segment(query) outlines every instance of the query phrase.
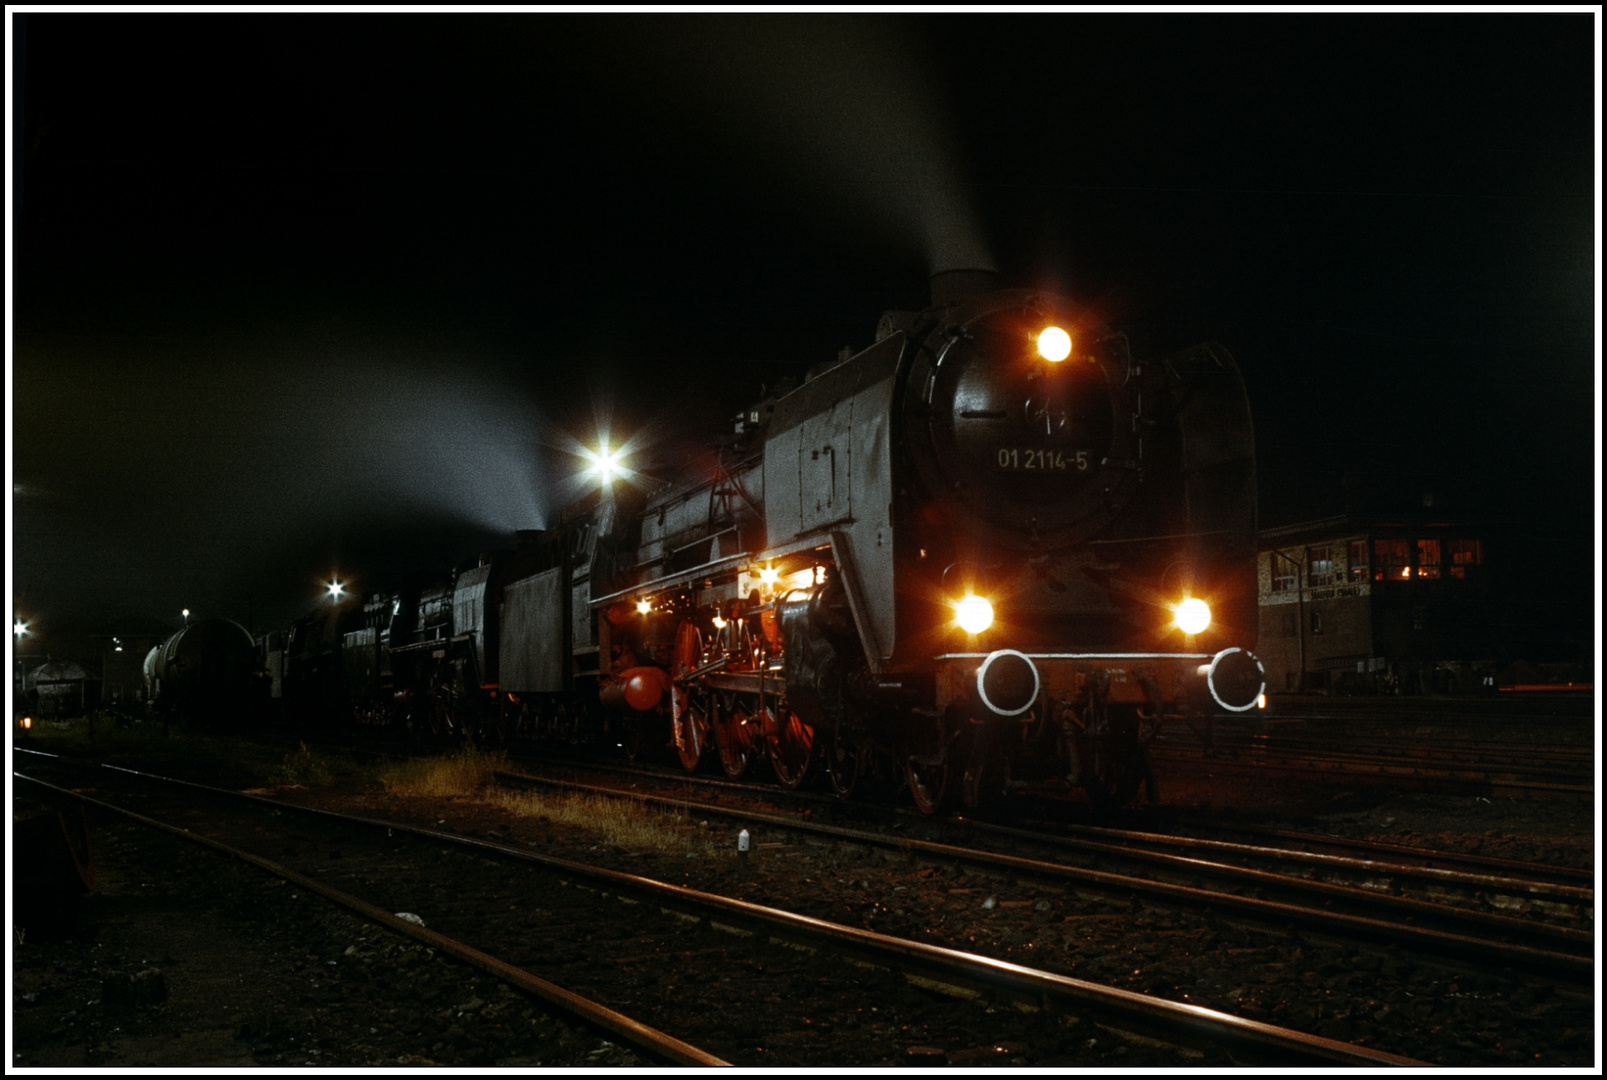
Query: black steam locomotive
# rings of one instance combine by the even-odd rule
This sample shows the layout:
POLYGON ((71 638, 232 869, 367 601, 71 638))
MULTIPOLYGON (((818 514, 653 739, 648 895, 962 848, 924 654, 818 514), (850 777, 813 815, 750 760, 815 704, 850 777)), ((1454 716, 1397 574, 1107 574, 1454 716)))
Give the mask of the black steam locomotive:
POLYGON ((764 757, 781 784, 795 788, 818 769, 843 796, 870 775, 903 782, 920 809, 983 804, 1012 791, 1084 789, 1099 804, 1128 803, 1151 776, 1145 747, 1163 722, 1254 709, 1264 690, 1263 668, 1252 653, 1256 623, 1254 439, 1246 396, 1235 360, 1215 344, 1156 359, 1131 356, 1128 343, 1056 295, 991 289, 991 276, 965 270, 937 276, 930 309, 884 314, 871 347, 813 371, 803 384, 751 407, 716 452, 666 485, 606 480, 553 526, 435 587, 347 602, 295 626, 282 646, 284 696, 303 708, 335 702, 367 719, 449 730, 610 739, 635 750, 670 746, 688 771, 714 760, 733 778, 764 757))

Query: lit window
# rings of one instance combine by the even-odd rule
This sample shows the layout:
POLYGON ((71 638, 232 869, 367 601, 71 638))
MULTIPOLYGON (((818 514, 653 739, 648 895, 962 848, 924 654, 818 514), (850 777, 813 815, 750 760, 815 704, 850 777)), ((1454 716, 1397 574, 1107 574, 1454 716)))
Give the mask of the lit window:
POLYGON ((1365 581, 1368 576, 1367 546, 1365 540, 1356 540, 1350 542, 1348 546, 1348 581, 1365 581))
POLYGON ((1421 578, 1436 579, 1440 577, 1440 541, 1436 539, 1418 539, 1417 544, 1417 576, 1421 578))
POLYGON ((1410 555, 1409 542, 1404 540, 1373 540, 1373 580, 1403 580, 1410 576, 1410 555))
POLYGON ((1297 586, 1297 573, 1296 564, 1290 559, 1280 553, 1273 553, 1269 558, 1271 574, 1271 591, 1276 592, 1294 591, 1297 586))
POLYGON ((1467 567, 1480 565, 1482 561, 1481 541, 1476 540, 1451 540, 1447 542, 1450 566, 1449 571, 1450 576, 1456 578, 1465 578, 1467 574, 1467 567))
POLYGON ((1307 584, 1312 587, 1332 585, 1334 581, 1332 547, 1326 546, 1307 548, 1307 584))

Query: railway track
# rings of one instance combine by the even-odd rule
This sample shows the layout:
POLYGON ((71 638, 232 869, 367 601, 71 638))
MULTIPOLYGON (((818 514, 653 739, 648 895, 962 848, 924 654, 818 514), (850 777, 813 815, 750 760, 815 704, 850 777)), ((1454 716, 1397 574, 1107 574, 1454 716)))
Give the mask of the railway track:
POLYGON ((1159 762, 1175 763, 1207 756, 1213 769, 1345 778, 1407 784, 1423 790, 1450 790, 1497 794, 1593 798, 1593 751, 1566 754, 1545 750, 1486 747, 1454 753, 1438 746, 1430 750, 1410 742, 1352 739, 1304 738, 1248 733, 1215 733, 1208 747, 1191 730, 1169 730, 1151 744, 1151 755, 1159 762))
MULTIPOLYGON (((865 1044, 887 1046, 885 1027, 897 1021, 900 1039, 914 1028, 923 1041, 902 1047, 905 1061, 948 1061, 952 1043, 975 1043, 978 1026, 1015 1037, 987 1040, 999 1059, 1072 1064, 1118 1060, 1127 1065, 1247 1063, 1407 1064, 1412 1059, 984 956, 774 908, 768 905, 531 851, 525 847, 319 812, 287 822, 288 808, 259 799, 222 801, 214 790, 198 808, 196 787, 188 786, 182 799, 124 787, 120 776, 118 802, 159 803, 175 830, 210 842, 290 847, 298 869, 277 868, 310 889, 333 870, 385 896, 370 917, 404 904, 429 910, 430 933, 500 943, 505 959, 479 961, 492 967, 555 965, 586 994, 658 1014, 728 1060, 830 1064, 887 1060, 865 1044), (511 916, 485 900, 519 898, 511 916), (763 1047, 717 1046, 756 1038, 763 1047), (824 1023, 832 1038, 810 1038, 824 1023)), ((397 927, 441 946, 445 940, 397 927)))
MULTIPOLYGON (((1110 897, 1142 896, 1154 902, 1214 910, 1267 923, 1294 923, 1318 932, 1374 943, 1386 943, 1461 963, 1506 965, 1585 984, 1593 973, 1593 890, 1588 886, 1242 844, 1084 827, 1067 836, 967 820, 954 830, 928 821, 894 834, 885 823, 878 831, 822 824, 791 814, 760 812, 749 806, 716 807, 702 802, 698 812, 725 816, 737 822, 835 841, 870 845, 925 861, 952 860, 998 872, 1030 875, 1110 897), (964 835, 966 843, 917 838, 916 831, 936 836, 964 835), (977 846, 984 836, 997 841, 992 847, 977 846)), ((670 810, 688 805, 684 797, 642 794, 607 785, 587 785, 515 774, 499 774, 500 781, 629 798, 670 810)))
POLYGON ((60 799, 73 800, 96 810, 181 839, 260 870, 334 904, 376 926, 422 944, 429 952, 466 964, 535 999, 574 1022, 588 1024, 642 1053, 648 1061, 705 1067, 729 1064, 717 1057, 479 949, 424 925, 421 918, 409 913, 395 914, 354 894, 282 864, 209 835, 206 826, 193 827, 151 817, 123 806, 64 788, 18 772, 17 778, 60 799))

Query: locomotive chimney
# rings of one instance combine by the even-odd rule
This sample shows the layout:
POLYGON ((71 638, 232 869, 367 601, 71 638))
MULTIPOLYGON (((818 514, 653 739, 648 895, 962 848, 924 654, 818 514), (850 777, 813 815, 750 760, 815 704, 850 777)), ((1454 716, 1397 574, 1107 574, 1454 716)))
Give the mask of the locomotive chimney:
POLYGON ((934 308, 952 305, 989 291, 996 287, 997 275, 995 271, 983 269, 951 269, 935 273, 930 277, 932 302, 934 308))

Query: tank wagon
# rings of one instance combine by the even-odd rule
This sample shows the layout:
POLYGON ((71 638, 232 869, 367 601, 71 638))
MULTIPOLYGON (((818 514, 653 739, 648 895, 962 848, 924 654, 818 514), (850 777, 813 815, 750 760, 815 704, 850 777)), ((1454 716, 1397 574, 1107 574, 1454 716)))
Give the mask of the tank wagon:
POLYGON ((227 619, 203 619, 191 623, 148 652, 142 665, 147 699, 158 711, 207 724, 230 725, 240 718, 258 668, 256 647, 251 635, 242 625, 227 619))

